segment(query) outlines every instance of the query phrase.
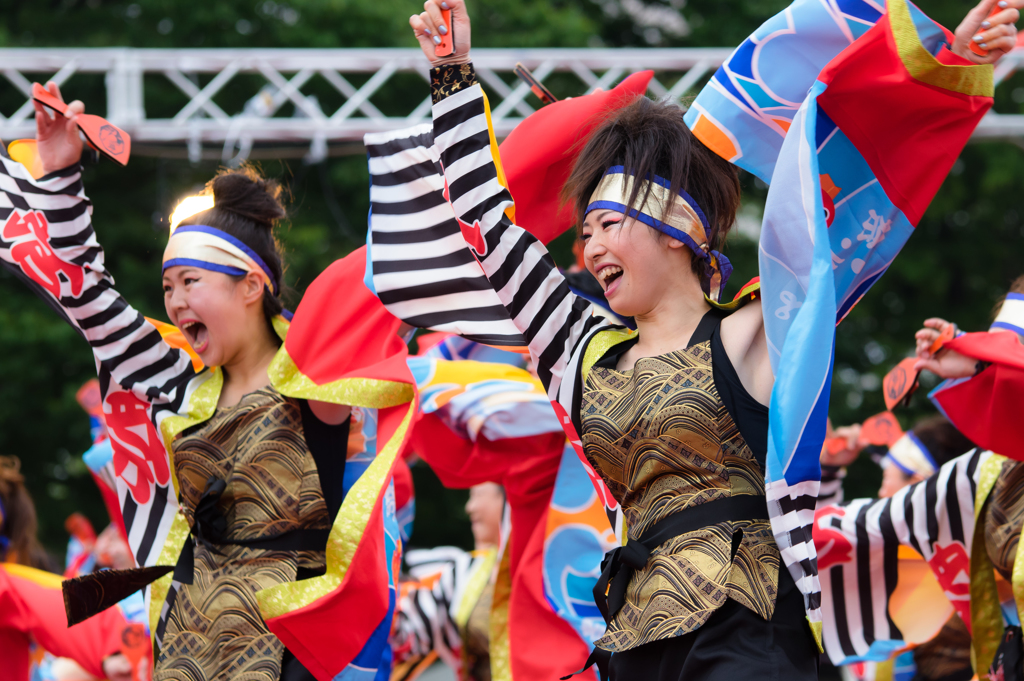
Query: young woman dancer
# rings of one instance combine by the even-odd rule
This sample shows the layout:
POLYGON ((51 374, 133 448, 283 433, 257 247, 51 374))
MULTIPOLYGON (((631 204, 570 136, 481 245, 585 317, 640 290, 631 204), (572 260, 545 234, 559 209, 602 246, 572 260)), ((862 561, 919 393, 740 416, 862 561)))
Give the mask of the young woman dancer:
MULTIPOLYGON (((595 644, 609 653, 611 678, 815 678, 817 653, 804 613, 803 598, 782 562, 767 517, 764 483, 769 399, 774 383, 759 302, 722 309, 716 302, 731 267, 719 251, 735 217, 740 191, 735 171, 692 136, 676 106, 639 99, 595 131, 581 152, 562 194, 576 211, 586 266, 600 281, 613 312, 636 320, 638 333, 630 333, 593 314, 590 304, 573 295, 538 240, 515 225, 512 198, 504 187, 484 98, 469 59, 470 23, 460 0, 427 0, 424 12, 409 21, 432 64, 433 140, 444 174, 444 188, 464 237, 508 317, 528 345, 541 380, 579 436, 585 457, 623 508, 629 543, 611 556, 595 595, 607 608, 608 630, 595 644), (433 48, 453 29, 455 55, 438 60, 433 48), (442 21, 442 9, 452 10, 451 28, 442 21)), ((391 309, 411 321, 421 300, 419 323, 442 322, 443 295, 456 292, 440 284, 436 269, 450 264, 423 251, 419 271, 435 268, 435 274, 410 275, 405 291, 386 291, 391 309)), ((397 175, 412 165, 396 145, 371 148, 371 172, 393 167, 395 175, 387 190, 405 181, 397 175)), ((989 21, 997 25, 981 38, 992 49, 1012 38, 1016 9, 989 21)), ((389 245, 372 252, 385 277, 401 269, 389 245)), ((969 52, 966 26, 954 47, 959 55, 969 52)), ((481 305, 465 318, 480 322, 490 312, 481 305)), ((425 213, 434 200, 424 194, 416 205, 425 213)), ((459 284, 478 286, 467 271, 459 284)), ((401 241, 388 233, 387 245, 401 241)), ((978 8, 972 21, 985 19, 978 8)))
MULTIPOLYGON (((153 678, 171 680, 313 678, 268 628, 266 610, 283 617, 302 605, 302 595, 279 590, 308 577, 306 590, 322 597, 336 586, 330 555, 346 542, 332 528, 346 493, 346 445, 372 461, 378 409, 408 403, 412 388, 391 382, 338 380, 327 391, 307 383, 299 400, 281 393, 285 375, 302 378, 282 344, 289 327, 280 298, 284 266, 273 229, 285 215, 278 184, 248 169, 221 173, 207 185, 204 207, 175 225, 164 254, 162 282, 166 313, 198 356, 165 342, 161 333, 116 292, 94 233, 78 172, 81 143, 73 119, 53 118, 37 105, 39 154, 47 175, 37 185, 19 180, 42 197, 43 210, 13 213, 4 236, 31 236, 2 242, 0 256, 70 320, 89 342, 96 357, 114 451, 114 469, 129 489, 122 499, 124 518, 139 570, 93 573, 65 585, 70 616, 85 617, 157 578, 151 591, 153 635, 158 647, 153 678), (278 594, 282 603, 259 602, 258 592, 278 594), (163 508, 177 496, 181 510, 163 508)), ((378 360, 394 356, 405 372, 405 347, 396 334, 398 323, 380 318, 363 331, 378 360)), ((360 663, 371 668, 381 664, 385 640, 360 663)), ((329 638, 303 646, 306 653, 342 646, 329 638)), ((346 305, 352 306, 359 296, 350 290, 346 305)), ((388 586, 384 583, 379 597, 386 603, 388 586)), ((372 507, 376 491, 364 499, 372 507)), ((6 183, 8 197, 18 192, 6 183)))

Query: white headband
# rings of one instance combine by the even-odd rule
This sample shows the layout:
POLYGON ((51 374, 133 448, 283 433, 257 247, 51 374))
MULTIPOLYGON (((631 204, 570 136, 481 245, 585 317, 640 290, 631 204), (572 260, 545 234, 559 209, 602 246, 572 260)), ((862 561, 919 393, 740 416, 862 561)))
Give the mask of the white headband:
POLYGON ((991 326, 989 330, 1002 329, 1013 331, 1019 335, 1024 336, 1024 294, 1018 293, 1008 293, 1004 302, 996 319, 991 326))
POLYGON ((263 278, 266 285, 274 295, 278 295, 278 285, 270 269, 258 254, 238 239, 218 229, 203 225, 189 225, 179 227, 172 232, 163 255, 163 270, 176 266, 189 266, 236 276, 243 276, 250 272, 258 272, 263 278))
POLYGON ((913 432, 907 432, 890 447, 889 451, 886 455, 885 460, 895 465, 908 476, 919 474, 923 477, 929 477, 937 472, 938 466, 929 452, 913 432))

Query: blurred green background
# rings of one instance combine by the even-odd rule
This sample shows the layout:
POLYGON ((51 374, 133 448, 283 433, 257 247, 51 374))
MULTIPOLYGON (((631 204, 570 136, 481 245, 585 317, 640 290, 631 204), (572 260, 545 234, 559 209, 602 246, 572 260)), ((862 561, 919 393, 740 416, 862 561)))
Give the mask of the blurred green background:
MULTIPOLYGON (((885 277, 860 303, 839 330, 831 413, 836 425, 857 422, 884 409, 879 383, 886 370, 912 350, 914 332, 928 316, 945 316, 969 331, 987 328, 992 307, 1014 277, 1024 272, 1021 243, 1024 235, 1024 149, 1010 142, 968 145, 917 231, 885 277)), ((413 1, 290 0, 219 0, 203 3, 174 0, 8 0, 0 5, 0 47, 415 47, 406 19, 422 6, 413 1)), ((20 455, 40 512, 42 538, 50 551, 61 557, 67 541, 62 522, 71 512, 82 511, 100 528, 107 522, 100 498, 79 456, 90 444, 87 419, 74 400, 75 389, 95 374, 91 354, 79 337, 9 275, 0 271, 0 453, 20 455)), ((476 47, 641 47, 734 46, 788 2, 780 0, 469 0, 476 47)), ((147 315, 164 318, 159 276, 168 213, 178 199, 198 189, 219 167, 214 162, 135 157, 128 171, 107 162, 86 169, 86 189, 95 206, 94 221, 120 292, 147 315)), ((356 147, 349 154, 307 166, 301 161, 263 161, 264 172, 285 180, 291 191, 291 223, 279 233, 287 251, 292 305, 322 268, 364 242, 368 197, 365 157, 356 147)), ((418 512, 414 545, 471 544, 463 508, 465 492, 443 490, 429 470, 415 467, 418 512)), ((756 274, 756 236, 766 188, 747 175, 742 219, 726 250, 736 268, 732 291, 756 274)), ((95 113, 104 113, 101 77, 75 76, 64 90, 66 98, 82 98, 95 113)), ((874 495, 881 471, 865 456, 853 466, 847 481, 847 495, 874 495)), ((953 28, 972 5, 958 0, 924 0, 918 4, 934 18, 953 28)), ((1024 77, 1017 75, 997 89, 996 111, 1021 113, 1024 100, 1024 77)), ((237 110, 260 86, 241 78, 216 98, 227 110, 237 110)), ((931 410, 922 391, 899 416, 905 429, 931 410)), ((406 102, 374 102, 383 108, 398 105, 408 111, 428 94, 426 84, 413 78, 406 102)), ((24 99, 6 83, 0 87, 0 111, 9 115, 24 99)), ((571 237, 562 237, 553 247, 557 261, 570 262, 571 237)), ((146 110, 175 106, 170 85, 164 103, 158 90, 146 110)))

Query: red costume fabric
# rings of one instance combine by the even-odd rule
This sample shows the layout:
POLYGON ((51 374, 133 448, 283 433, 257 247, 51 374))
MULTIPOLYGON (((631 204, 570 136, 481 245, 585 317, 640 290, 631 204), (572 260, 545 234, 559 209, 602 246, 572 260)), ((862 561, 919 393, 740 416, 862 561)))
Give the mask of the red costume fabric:
POLYGON ((979 446, 1016 460, 1024 460, 1024 439, 1020 438, 1019 427, 1021 397, 1024 393, 1024 347, 1016 334, 1008 332, 977 332, 962 335, 948 342, 945 347, 991 365, 973 378, 941 386, 930 396, 954 426, 979 446))
POLYGON ((121 651, 122 634, 129 625, 118 607, 113 607, 78 625, 68 627, 66 617, 60 576, 13 564, 0 564, 0 660, 0 681, 25 681, 29 678, 30 658, 30 645, 34 641, 53 655, 72 659, 86 671, 99 679, 105 677, 102 667, 103 659, 121 651))

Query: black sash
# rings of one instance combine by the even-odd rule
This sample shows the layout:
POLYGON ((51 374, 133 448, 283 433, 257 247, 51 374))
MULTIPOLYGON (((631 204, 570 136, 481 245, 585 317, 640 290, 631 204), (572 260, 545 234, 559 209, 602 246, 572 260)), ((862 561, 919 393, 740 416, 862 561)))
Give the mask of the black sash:
MULTIPOLYGON (((672 538, 725 521, 759 521, 768 519, 766 500, 763 496, 739 495, 724 498, 681 510, 657 522, 638 538, 628 540, 626 544, 607 553, 601 563, 602 572, 593 591, 595 602, 608 624, 624 604, 626 590, 635 572, 646 567, 652 551, 672 538)), ((564 680, 597 664, 602 681, 606 679, 611 652, 595 647, 582 670, 561 678, 564 680)))

